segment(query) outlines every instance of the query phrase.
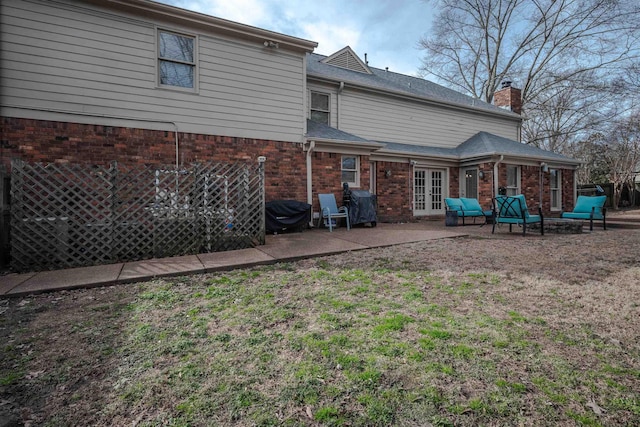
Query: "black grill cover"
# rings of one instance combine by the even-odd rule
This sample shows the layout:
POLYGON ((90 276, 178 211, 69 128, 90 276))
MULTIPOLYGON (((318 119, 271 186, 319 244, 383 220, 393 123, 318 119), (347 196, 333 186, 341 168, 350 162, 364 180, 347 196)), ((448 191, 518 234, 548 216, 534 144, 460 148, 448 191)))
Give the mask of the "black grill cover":
POLYGON ((273 233, 293 229, 300 231, 306 227, 311 220, 311 205, 306 203, 293 200, 276 200, 265 203, 265 215, 266 231, 273 233))
POLYGON ((348 204, 349 213, 349 217, 351 225, 366 223, 372 223, 373 226, 377 221, 376 205, 377 205, 376 195, 371 194, 368 190, 348 190, 349 192, 350 200, 348 204))

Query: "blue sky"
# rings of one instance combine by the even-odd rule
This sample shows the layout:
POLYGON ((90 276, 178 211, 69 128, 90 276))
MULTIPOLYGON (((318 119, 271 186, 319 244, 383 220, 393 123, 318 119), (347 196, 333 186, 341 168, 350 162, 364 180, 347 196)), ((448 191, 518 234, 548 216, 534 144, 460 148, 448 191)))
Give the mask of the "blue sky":
POLYGON ((292 0, 159 0, 160 2, 257 27, 318 42, 316 53, 329 55, 348 45, 364 60, 364 53, 368 54, 369 65, 379 68, 389 67, 390 71, 411 75, 417 75, 422 53, 417 47, 419 40, 429 29, 433 13, 432 5, 420 0, 325 0, 321 2, 292 0))

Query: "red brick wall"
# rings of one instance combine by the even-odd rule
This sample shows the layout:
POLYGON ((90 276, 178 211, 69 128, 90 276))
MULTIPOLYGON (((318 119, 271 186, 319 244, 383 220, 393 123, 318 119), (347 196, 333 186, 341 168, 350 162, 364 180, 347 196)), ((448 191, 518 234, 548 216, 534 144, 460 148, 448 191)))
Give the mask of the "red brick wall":
POLYGON ((377 162, 377 188, 378 218, 380 222, 395 222, 416 220, 413 216, 412 203, 413 181, 412 168, 410 164, 406 164, 391 162, 377 162), (390 176, 386 176, 385 171, 390 171, 390 176))
MULTIPOLYGON (((521 166, 521 191, 525 196, 528 208, 535 214, 539 205, 542 207, 543 215, 551 217, 560 215, 560 211, 551 211, 550 206, 550 186, 549 173, 542 172, 542 203, 540 203, 540 166, 521 166)), ((565 206, 565 210, 571 210, 573 207, 573 171, 569 169, 561 169, 562 179, 562 205, 565 206)), ((499 179, 498 186, 506 186, 506 164, 499 164, 499 179)))
MULTIPOLYGON (((29 162, 65 162, 99 164, 107 164, 114 160, 121 163, 169 165, 175 163, 175 136, 173 132, 11 118, 3 118, 0 124, 0 162, 8 168, 12 158, 19 158, 29 162)), ((257 156, 265 156, 266 200, 287 199, 306 201, 306 155, 300 144, 287 142, 219 136, 179 133, 179 162, 184 163, 214 161, 236 161, 257 162, 257 156)), ((410 164, 390 162, 377 162, 377 175, 378 217, 380 222, 416 221, 412 211, 413 184, 412 168, 410 164), (385 176, 388 169, 390 176, 385 176)), ((341 154, 314 152, 313 157, 313 211, 319 211, 317 193, 334 192, 338 203, 342 202, 341 154)), ((539 166, 523 166, 521 187, 530 208, 536 209, 539 202, 539 166)), ((493 162, 479 165, 486 177, 479 179, 479 201, 483 207, 490 208, 493 194, 493 162)), ((567 210, 573 209, 573 171, 562 170, 563 204, 567 210)), ((370 165, 368 156, 360 156, 360 189, 370 189, 370 165)), ((453 198, 459 196, 459 168, 450 168, 449 193, 453 198)), ((549 214, 549 181, 546 173, 544 184, 543 207, 545 214, 549 214)), ((506 166, 502 163, 499 167, 499 185, 506 185, 506 166)))
POLYGON ((493 163, 483 163, 478 166, 478 198, 479 202, 483 209, 488 210, 492 208, 492 200, 494 196, 493 191, 493 182, 492 178, 493 174, 493 163), (485 174, 481 179, 480 173, 485 174))
POLYGON ((460 197, 460 168, 449 168, 449 197, 456 198, 460 197))
POLYGON ((573 170, 562 170, 562 206, 565 211, 572 211, 574 207, 574 179, 575 175, 573 170))
MULTIPOLYGON (((3 118, 0 127, 0 162, 9 169, 11 158, 19 158, 27 162, 108 164, 113 161, 128 164, 175 165, 175 134, 172 132, 71 123, 12 118, 3 118)), ((265 156, 266 200, 287 199, 306 201, 306 176, 305 155, 300 144, 267 140, 251 139, 183 133, 179 133, 179 163, 185 163, 213 161, 234 162, 257 162, 258 156, 265 156)))

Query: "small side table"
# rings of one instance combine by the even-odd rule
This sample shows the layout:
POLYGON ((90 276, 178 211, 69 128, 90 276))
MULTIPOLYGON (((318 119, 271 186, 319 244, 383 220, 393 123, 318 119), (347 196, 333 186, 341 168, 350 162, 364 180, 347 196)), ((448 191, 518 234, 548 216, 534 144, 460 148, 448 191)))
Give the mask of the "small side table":
POLYGON ((445 226, 457 226, 458 224, 458 212, 454 210, 448 210, 446 211, 445 220, 445 226))

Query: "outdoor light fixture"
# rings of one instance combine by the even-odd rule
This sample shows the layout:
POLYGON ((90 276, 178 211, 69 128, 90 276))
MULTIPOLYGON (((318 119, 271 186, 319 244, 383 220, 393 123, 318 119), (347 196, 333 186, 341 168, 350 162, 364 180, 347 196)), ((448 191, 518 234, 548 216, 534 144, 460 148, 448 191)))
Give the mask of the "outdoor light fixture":
POLYGON ((386 178, 389 178, 390 177, 392 173, 390 169, 385 170, 385 174, 384 172, 386 178))
POLYGON ((540 165, 541 168, 543 172, 548 172, 549 170, 549 168, 547 164, 543 162, 540 165))
POLYGON ((273 41, 267 40, 263 43, 265 47, 274 48, 276 49, 279 48, 279 43, 273 41))

